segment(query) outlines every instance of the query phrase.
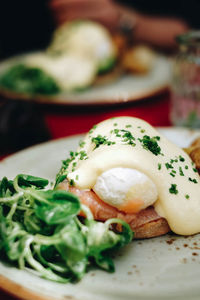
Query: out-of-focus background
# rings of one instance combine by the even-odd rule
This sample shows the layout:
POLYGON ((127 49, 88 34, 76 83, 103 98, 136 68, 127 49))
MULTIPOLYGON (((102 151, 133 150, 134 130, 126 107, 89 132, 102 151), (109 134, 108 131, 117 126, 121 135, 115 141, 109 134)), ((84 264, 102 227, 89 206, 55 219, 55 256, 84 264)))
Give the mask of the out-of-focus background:
MULTIPOLYGON (((150 0, 54 0, 21 0, 11 1, 7 0, 0 3, 0 160, 28 147, 40 143, 87 132, 93 125, 110 117, 123 116, 131 116, 141 118, 156 126, 183 126, 187 128, 200 128, 200 1, 196 0, 170 0, 166 1, 150 0)), ((12 300, 14 296, 8 296, 7 292, 20 297, 24 290, 18 286, 13 286, 11 282, 3 279, 0 283, 0 299, 12 300)), ((30 300, 35 296, 29 295, 30 300)))
POLYGON ((21 0, 17 1, 2 1, 0 11, 0 155, 5 155, 34 144, 49 140, 85 132, 94 124, 108 117, 123 115, 130 115, 142 118, 157 126, 181 125, 192 127, 200 127, 198 102, 199 96, 199 47, 200 35, 198 31, 200 24, 199 14, 200 4, 199 0, 181 1, 159 1, 153 0, 149 1, 135 0, 130 1, 100 0, 21 0))
MULTIPOLYGON (((166 1, 161 1, 153 0, 149 1, 139 0, 108 1, 102 0, 73 0, 60 1, 56 0, 38 0, 32 1, 20 0, 18 1, 2 1, 0 12, 0 54, 2 58, 19 53, 43 48, 47 46, 50 40, 55 27, 64 22, 76 18, 88 18, 99 21, 113 29, 118 23, 120 16, 120 12, 113 6, 118 3, 128 10, 129 17, 132 13, 134 19, 134 12, 142 15, 148 19, 152 18, 152 27, 148 27, 143 38, 150 42, 153 37, 152 29, 158 32, 163 30, 163 34, 159 36, 157 44, 161 43, 160 38, 163 42, 163 46, 170 47, 173 40, 168 40, 168 35, 172 34, 171 39, 177 34, 182 33, 187 27, 195 28, 199 28, 200 24, 199 14, 200 8, 200 3, 198 0, 184 1, 179 0, 175 1, 170 0, 166 1)), ((138 31, 143 31, 138 26, 138 31)))

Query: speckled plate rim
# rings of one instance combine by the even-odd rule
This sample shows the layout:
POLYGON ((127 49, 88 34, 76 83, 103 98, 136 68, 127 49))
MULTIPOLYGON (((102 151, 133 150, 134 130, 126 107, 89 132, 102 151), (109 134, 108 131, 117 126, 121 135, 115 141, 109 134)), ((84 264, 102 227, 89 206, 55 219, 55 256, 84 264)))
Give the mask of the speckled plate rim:
MULTIPOLYGON (((39 152, 43 151, 43 156, 47 149, 51 150, 58 146, 66 145, 67 147, 71 144, 76 144, 77 146, 79 140, 84 136, 82 135, 77 135, 66 138, 63 138, 40 144, 26 149, 21 151, 5 159, 0 162, 0 166, 3 166, 5 169, 14 164, 14 169, 15 167, 14 162, 20 163, 20 159, 25 158, 31 154, 32 159, 39 157, 39 152)), ((3 274, 2 275, 0 269, 0 289, 20 299, 35 300, 55 300, 56 298, 44 295, 40 291, 36 292, 26 287, 22 284, 17 283, 3 274)), ((190 143, 196 138, 200 136, 200 131, 190 130, 183 128, 163 127, 158 130, 172 141, 177 143, 180 147, 186 147, 190 143)), ((200 296, 192 295, 188 299, 188 296, 181 298, 177 295, 175 296, 171 295, 169 290, 169 298, 166 294, 162 298, 166 300, 169 299, 177 300, 180 299, 185 300, 189 299, 194 300, 198 300, 200 296)), ((74 296, 66 296, 61 299, 71 300, 69 299, 78 300, 84 300, 84 297, 82 298, 74 296)), ((134 299, 151 299, 161 299, 161 298, 144 296, 144 298, 139 297, 134 297, 134 299)), ((155 239, 151 239, 143 242, 147 244, 147 248, 151 246, 151 242, 155 242, 155 239)), ((62 151, 63 155, 70 150, 69 148, 62 151)), ((162 237, 159 241, 160 243, 164 239, 165 241, 165 237, 162 237)), ((19 170, 15 170, 17 174, 19 170)), ((179 241, 177 238, 177 244, 179 241)), ((26 165, 26 158, 25 163, 26 165)), ((122 299, 125 300, 126 298, 122 299)))

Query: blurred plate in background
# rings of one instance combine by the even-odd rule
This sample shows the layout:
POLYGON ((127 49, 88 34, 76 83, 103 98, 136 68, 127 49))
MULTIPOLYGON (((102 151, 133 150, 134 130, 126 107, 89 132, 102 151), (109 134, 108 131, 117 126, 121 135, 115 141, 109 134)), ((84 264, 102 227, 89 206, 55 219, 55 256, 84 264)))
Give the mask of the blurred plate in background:
MULTIPOLYGON (((135 75, 124 74, 110 82, 104 84, 92 86, 83 91, 75 92, 63 92, 53 96, 20 94, 13 91, 4 89, 5 88, 0 87, 0 95, 8 99, 34 101, 40 103, 64 105, 103 105, 108 104, 108 105, 133 101, 138 101, 158 94, 168 88, 171 75, 171 64, 169 59, 163 55, 157 54, 152 69, 147 74, 135 75)), ((0 63, 0 76, 8 68, 14 64, 23 61, 25 57, 27 57, 33 53, 16 56, 0 63)))

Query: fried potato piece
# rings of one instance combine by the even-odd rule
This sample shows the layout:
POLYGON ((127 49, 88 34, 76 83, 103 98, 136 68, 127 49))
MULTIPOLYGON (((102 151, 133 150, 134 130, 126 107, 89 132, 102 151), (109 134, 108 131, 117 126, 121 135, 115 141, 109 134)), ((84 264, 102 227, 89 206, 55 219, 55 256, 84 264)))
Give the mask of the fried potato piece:
POLYGON ((194 162, 197 169, 200 175, 200 137, 198 138, 192 143, 190 147, 184 149, 187 154, 188 152, 188 154, 191 158, 193 162, 194 162))
POLYGON ((153 65, 155 57, 155 55, 152 49, 146 46, 140 45, 131 48, 125 52, 122 58, 121 62, 122 66, 126 71, 134 73, 139 73, 144 74, 150 71, 153 65))

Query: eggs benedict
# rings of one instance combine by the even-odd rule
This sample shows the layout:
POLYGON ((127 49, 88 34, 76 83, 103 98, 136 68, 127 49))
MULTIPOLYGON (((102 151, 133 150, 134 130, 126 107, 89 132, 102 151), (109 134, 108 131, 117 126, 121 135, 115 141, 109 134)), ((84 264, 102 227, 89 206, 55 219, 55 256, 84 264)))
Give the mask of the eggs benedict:
POLYGON ((140 119, 129 117, 120 117, 104 121, 93 127, 86 136, 75 153, 71 153, 71 158, 66 162, 65 167, 61 169, 62 180, 66 175, 66 179, 57 186, 63 189, 67 189, 78 195, 81 201, 90 207, 96 219, 103 221, 111 217, 120 217, 128 222, 138 238, 143 238, 161 235, 171 230, 177 234, 184 235, 191 235, 200 232, 200 179, 197 170, 188 154, 168 140, 149 124, 140 119))
POLYGON ((56 55, 74 53, 90 59, 96 61, 97 65, 97 70, 99 73, 109 71, 113 66, 117 58, 117 49, 113 41, 112 37, 106 28, 100 24, 96 22, 87 20, 74 20, 76 21, 67 22, 55 30, 52 40, 48 48, 48 53, 56 55))

